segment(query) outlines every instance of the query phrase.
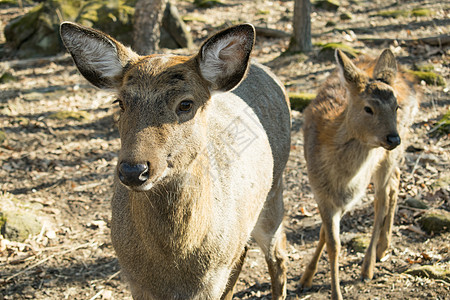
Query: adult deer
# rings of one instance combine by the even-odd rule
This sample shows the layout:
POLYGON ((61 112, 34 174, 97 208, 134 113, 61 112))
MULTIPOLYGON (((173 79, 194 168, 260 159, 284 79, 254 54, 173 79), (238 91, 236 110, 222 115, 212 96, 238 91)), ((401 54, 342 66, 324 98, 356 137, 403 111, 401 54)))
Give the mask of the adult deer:
POLYGON ((273 299, 284 299, 286 295, 285 237, 283 229, 282 173, 288 158, 290 147, 290 112, 284 88, 270 71, 258 64, 248 63, 255 36, 254 27, 246 24, 229 28, 209 38, 202 46, 198 54, 191 56, 159 55, 140 56, 104 33, 65 21, 61 26, 61 37, 82 75, 97 87, 116 91, 121 112, 118 123, 121 145, 115 177, 112 205, 112 241, 122 269, 128 279, 134 299, 231 299, 234 286, 242 266, 247 242, 252 235, 264 252, 271 278, 273 299))
POLYGON ((317 264, 326 243, 330 263, 332 299, 342 299, 339 285, 338 266, 338 257, 340 249, 339 226, 342 215, 361 199, 372 177, 375 185, 375 217, 371 241, 366 252, 362 268, 362 279, 371 279, 373 275, 375 260, 383 257, 390 243, 392 227, 398 194, 400 174, 398 163, 403 153, 400 143, 413 119, 414 114, 417 109, 417 99, 413 83, 404 73, 398 71, 396 59, 390 50, 384 50, 376 60, 365 60, 355 65, 342 51, 336 50, 338 70, 331 75, 320 88, 316 98, 305 111, 304 136, 304 149, 310 183, 322 218, 319 243, 313 257, 300 281, 301 286, 310 287, 317 268, 317 264))

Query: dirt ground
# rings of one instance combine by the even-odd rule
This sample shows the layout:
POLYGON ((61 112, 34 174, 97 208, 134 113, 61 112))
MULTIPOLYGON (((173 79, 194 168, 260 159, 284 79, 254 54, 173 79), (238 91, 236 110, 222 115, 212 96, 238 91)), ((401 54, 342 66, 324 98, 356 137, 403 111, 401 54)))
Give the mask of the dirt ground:
MULTIPOLYGON (((110 241, 110 205, 112 178, 120 143, 113 119, 117 108, 112 102, 115 95, 92 88, 79 74, 69 56, 65 55, 42 59, 18 60, 10 55, 1 58, 1 68, 8 68, 17 81, 0 84, 0 127, 8 138, 0 145, 0 198, 2 207, 31 211, 41 219, 44 225, 40 233, 19 244, 0 237, 0 299, 132 299, 123 278, 110 241), (89 112, 82 120, 51 118, 58 111, 89 112)), ((410 276, 402 272, 416 265, 434 265, 450 270, 450 233, 428 235, 420 230, 417 220, 426 210, 409 208, 404 202, 410 198, 421 200, 431 208, 449 211, 450 145, 449 135, 436 135, 435 125, 450 107, 450 88, 422 84, 424 95, 418 115, 411 129, 411 137, 405 143, 408 148, 402 167, 401 188, 391 247, 385 259, 376 264, 375 277, 371 282, 362 283, 359 276, 363 253, 355 252, 349 242, 355 235, 370 234, 373 221, 372 191, 369 187, 367 197, 341 220, 342 249, 340 257, 340 278, 344 299, 450 299, 450 285, 449 281, 410 276)), ((401 40, 436 36, 450 33, 450 4, 438 0, 404 1, 343 1, 337 13, 314 8, 312 14, 313 43, 343 42, 368 55, 375 55, 388 46, 408 69, 419 63, 432 64, 436 72, 450 82, 450 50, 448 46, 406 43, 401 40), (432 16, 387 18, 375 15, 382 10, 428 8, 433 12, 432 16), (399 41, 379 44, 361 40, 365 38, 391 38, 399 41), (350 12, 354 18, 342 22, 339 17, 342 12, 350 12), (328 21, 335 21, 336 27, 325 26, 328 21)), ((292 111, 293 125, 291 155, 285 173, 285 224, 288 240, 288 299, 328 299, 330 294, 330 274, 326 254, 322 258, 311 289, 305 292, 298 291, 298 281, 317 244, 321 220, 308 183, 303 155, 302 112, 292 111)), ((188 23, 197 45, 212 32, 231 24, 245 22, 288 32, 292 31, 293 1, 271 1, 225 0, 226 5, 207 9, 194 8, 192 1, 175 1, 181 15, 198 18, 188 23)), ((334 62, 320 59, 318 46, 308 55, 279 56, 288 46, 289 38, 270 38, 258 36, 253 54, 254 59, 271 67, 284 83, 289 91, 313 93, 334 68, 334 62)), ((235 299, 270 299, 270 280, 262 253, 254 243, 250 242, 250 249, 235 292, 235 299)), ((0 6, 0 30, 14 16, 22 14, 23 10, 10 6, 0 6)), ((1 33, 0 44, 5 42, 1 33)))

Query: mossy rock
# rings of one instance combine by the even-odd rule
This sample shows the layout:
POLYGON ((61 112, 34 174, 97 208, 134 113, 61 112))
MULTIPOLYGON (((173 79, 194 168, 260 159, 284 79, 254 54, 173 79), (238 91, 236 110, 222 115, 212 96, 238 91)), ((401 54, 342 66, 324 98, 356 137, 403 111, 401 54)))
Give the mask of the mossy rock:
POLYGON ((1 144, 8 139, 7 138, 7 137, 5 132, 1 130, 0 131, 0 144, 1 144))
POLYGON ((9 211, 0 213, 1 233, 6 239, 19 242, 24 242, 31 234, 31 236, 39 234, 42 228, 42 224, 36 217, 33 213, 27 212, 23 212, 9 211))
POLYGON ((288 95, 290 102, 291 109, 299 111, 303 111, 316 96, 316 94, 304 93, 288 93, 288 95))
POLYGON ((414 276, 428 278, 433 279, 437 279, 445 281, 450 283, 450 270, 443 268, 439 266, 431 265, 426 265, 422 266, 416 267, 406 270, 404 273, 414 276))
POLYGON ((93 117, 92 116, 91 114, 85 111, 59 111, 48 116, 48 118, 53 119, 62 120, 73 119, 71 120, 82 121, 89 120, 93 117))
POLYGON ((356 252, 364 253, 368 247, 370 243, 370 237, 366 235, 357 235, 350 240, 349 245, 352 249, 356 252))
POLYGON ((432 211, 428 212, 421 217, 418 221, 424 231, 430 234, 435 233, 450 232, 450 213, 440 210, 438 211, 432 211))
POLYGON ((319 1, 315 1, 313 4, 316 8, 320 8, 329 11, 337 11, 340 6, 340 4, 338 1, 332 0, 317 0, 319 1))
POLYGON ((225 5, 224 2, 217 0, 194 0, 194 3, 197 7, 202 8, 211 8, 217 6, 223 6, 225 5))
POLYGON ((336 22, 332 21, 327 21, 326 25, 324 26, 327 27, 334 27, 338 24, 336 22))
POLYGON ((411 71, 412 74, 416 76, 419 80, 424 80, 427 84, 431 85, 442 86, 446 86, 446 82, 444 78, 440 75, 430 71, 426 72, 427 71, 411 71))
POLYGON ((270 10, 258 10, 256 14, 257 15, 268 15, 270 14, 270 10))
POLYGON ((11 82, 17 81, 17 78, 11 73, 7 71, 8 72, 3 73, 0 77, 0 84, 11 82))
POLYGON ((376 16, 380 16, 386 18, 392 18, 407 17, 410 15, 410 11, 406 10, 384 10, 386 11, 381 11, 376 14, 376 16))
POLYGON ((329 60, 334 60, 335 58, 335 49, 339 49, 349 56, 350 58, 354 58, 358 56, 360 52, 350 46, 346 45, 342 43, 328 43, 321 46, 322 48, 319 52, 319 57, 320 59, 329 60))
POLYGON ((352 14, 348 12, 345 12, 340 15, 340 20, 346 21, 344 20, 349 20, 353 19, 353 15, 352 14))
POLYGON ((429 9, 423 8, 416 8, 411 11, 411 15, 414 16, 418 17, 425 16, 431 16, 433 15, 433 11, 429 9))
POLYGON ((417 199, 413 198, 410 198, 405 201, 405 203, 406 205, 413 208, 424 209, 428 209, 428 206, 423 202, 417 199))
POLYGON ((414 70, 417 71, 425 72, 429 72, 434 70, 434 66, 431 64, 422 64, 418 63, 420 64, 415 64, 414 66, 414 70))
POLYGON ((7 42, 12 48, 16 50, 16 55, 22 58, 54 55, 60 52, 65 51, 59 36, 59 29, 60 19, 68 21, 73 21, 86 26, 94 27, 107 33, 113 36, 120 41, 126 44, 130 44, 132 37, 131 33, 133 25, 134 5, 135 1, 130 0, 126 1, 122 0, 113 1, 103 0, 94 1, 80 0, 50 0, 42 3, 33 8, 26 14, 14 19, 5 26, 5 35, 7 42))

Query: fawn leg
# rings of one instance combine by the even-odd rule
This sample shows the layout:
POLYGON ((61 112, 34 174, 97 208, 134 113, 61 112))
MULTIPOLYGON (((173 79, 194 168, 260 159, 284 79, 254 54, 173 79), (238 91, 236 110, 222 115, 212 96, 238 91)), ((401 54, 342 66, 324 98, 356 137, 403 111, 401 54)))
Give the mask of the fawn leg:
POLYGON ((232 271, 229 279, 228 280, 227 286, 221 298, 223 300, 231 300, 233 296, 234 287, 235 287, 237 280, 242 269, 247 251, 247 247, 245 247, 240 257, 232 271))
POLYGON ((274 185, 268 196, 265 206, 259 217, 257 224, 252 233, 252 235, 264 253, 271 279, 272 289, 272 299, 285 299, 287 294, 286 289, 287 276, 286 273, 286 238, 282 223, 284 212, 282 193, 282 178, 281 175, 279 179, 274 185))
POLYGON ((319 242, 313 256, 300 280, 300 287, 303 288, 310 288, 312 284, 312 281, 313 277, 317 271, 317 267, 319 258, 320 258, 324 248, 325 242, 325 233, 323 225, 322 224, 320 231, 319 242))
MULTIPOLYGON (((374 176, 375 192, 374 208, 375 214, 374 222, 371 240, 366 252, 362 266, 362 270, 361 272, 363 280, 369 280, 373 278, 374 268, 376 260, 376 247, 382 234, 386 235, 388 233, 381 233, 386 228, 385 222, 391 222, 386 219, 387 213, 389 209, 391 189, 390 186, 391 178, 394 172, 393 163, 393 159, 391 155, 387 154, 385 159, 381 163, 374 176)), ((395 209, 393 208, 392 217, 395 209)))
POLYGON ((391 240, 392 228, 397 202, 399 188, 400 176, 400 171, 398 167, 395 167, 391 178, 389 184, 389 198, 387 214, 380 234, 379 240, 377 244, 376 251, 376 258, 379 260, 384 257, 385 253, 387 249, 390 245, 391 240))
POLYGON ((341 247, 339 234, 340 228, 339 229, 341 214, 338 212, 334 212, 333 214, 321 213, 323 225, 321 226, 325 226, 325 241, 327 248, 328 255, 330 264, 331 278, 331 293, 332 291, 331 300, 343 300, 342 295, 340 290, 339 273, 339 261, 338 259, 341 247))

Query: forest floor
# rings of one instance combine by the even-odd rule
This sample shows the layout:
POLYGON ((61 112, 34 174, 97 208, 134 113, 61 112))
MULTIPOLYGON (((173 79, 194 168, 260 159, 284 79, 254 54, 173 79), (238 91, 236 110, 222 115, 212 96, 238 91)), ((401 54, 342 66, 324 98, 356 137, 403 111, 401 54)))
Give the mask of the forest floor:
MULTIPOLYGON (((65 54, 49 58, 25 60, 1 59, 0 66, 9 70, 15 80, 0 84, 0 128, 6 135, 0 146, 0 208, 31 212, 44 224, 42 230, 21 243, 10 241, 0 236, 0 299, 132 299, 120 270, 110 239, 110 205, 113 175, 120 143, 113 117, 117 109, 112 103, 115 95, 92 88, 79 74, 69 56, 65 54), (87 112, 78 119, 54 117, 59 111, 87 112)), ((450 211, 450 140, 448 134, 437 134, 436 124, 450 108, 450 48, 446 46, 403 41, 442 35, 450 33, 450 3, 434 0, 404 1, 383 0, 369 1, 343 1, 337 13, 312 7, 312 43, 343 42, 368 55, 378 55, 383 48, 390 48, 406 68, 411 69, 418 64, 433 65, 435 71, 447 80, 447 86, 421 85, 424 95, 408 141, 404 141, 407 151, 402 165, 401 186, 391 246, 386 257, 376 264, 374 280, 364 283, 360 281, 360 270, 363 254, 355 251, 351 244, 352 237, 370 234, 373 221, 373 190, 369 187, 367 195, 341 222, 342 249, 340 255, 340 279, 344 299, 450 299, 450 280, 411 276, 403 272, 415 266, 430 265, 450 271, 450 233, 426 234, 416 222, 428 210, 450 211), (381 11, 402 9, 410 12, 417 8, 429 8, 433 15, 418 17, 411 14, 395 18, 378 16, 381 11), (410 208, 405 202, 411 198, 423 201, 429 209, 410 208), (353 14, 350 20, 340 20, 340 14, 346 12, 353 14), (337 23, 333 28, 325 25, 330 21, 337 23), (380 43, 372 39, 391 39, 380 43)), ((311 289, 303 292, 298 290, 298 282, 317 244, 321 221, 314 198, 309 187, 303 155, 302 112, 292 111, 293 125, 291 155, 285 171, 285 225, 288 241, 288 299, 328 299, 330 294, 330 275, 327 255, 323 255, 311 289)), ((191 1, 175 1, 181 15, 193 17, 188 24, 198 46, 211 33, 232 24, 244 22, 292 33, 293 1, 276 1, 224 0, 227 5, 204 9, 195 8, 191 1)), ((281 55, 288 47, 290 37, 272 38, 257 36, 253 58, 271 68, 285 84, 289 91, 313 93, 335 67, 335 63, 319 56, 319 45, 309 54, 281 55)), ((254 242, 250 242, 248 255, 235 291, 235 299, 270 299, 270 280, 262 253, 254 242)), ((12 17, 24 13, 17 7, 2 5, 0 9, 0 31, 12 17)), ((0 44, 6 42, 0 33, 0 44)))

